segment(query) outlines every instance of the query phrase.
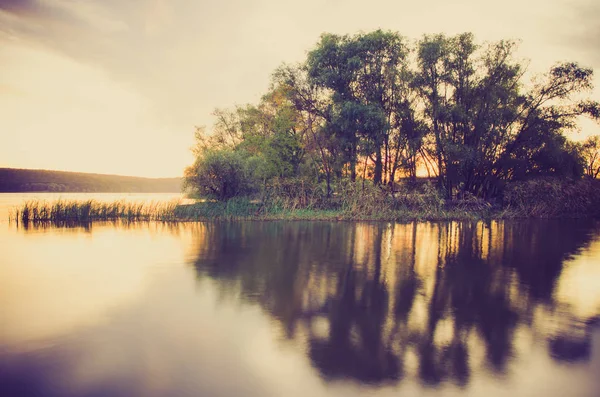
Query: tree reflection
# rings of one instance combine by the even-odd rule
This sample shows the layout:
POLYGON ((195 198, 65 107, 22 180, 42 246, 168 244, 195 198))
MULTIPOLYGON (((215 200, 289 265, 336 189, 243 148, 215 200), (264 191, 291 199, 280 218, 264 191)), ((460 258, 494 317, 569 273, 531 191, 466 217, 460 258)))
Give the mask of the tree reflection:
MULTIPOLYGON (((417 376, 424 384, 435 385, 448 381, 464 387, 469 382, 475 357, 483 357, 485 366, 492 372, 504 373, 511 358, 520 353, 514 348, 515 331, 520 326, 535 327, 532 314, 538 306, 547 309, 548 313, 563 313, 554 309, 553 292, 565 261, 591 240, 593 228, 591 222, 575 222, 569 225, 543 221, 517 223, 366 224, 346 223, 209 223, 198 233, 195 266, 198 276, 218 279, 223 294, 240 294, 245 301, 257 302, 281 324, 288 339, 306 340, 309 359, 325 379, 348 378, 371 384, 394 383, 406 376, 417 376), (409 355, 418 359, 414 369, 408 363, 409 355), (314 331, 324 322, 327 326, 325 332, 314 331)), ((589 340, 584 336, 573 341, 562 334, 547 335, 549 354, 559 360, 575 361, 589 358, 589 340)))
POLYGON ((382 227, 380 224, 375 231, 374 245, 372 250, 373 260, 373 277, 367 277, 356 270, 353 247, 351 247, 351 256, 347 265, 339 270, 337 276, 337 287, 328 304, 327 316, 330 328, 329 336, 324 340, 311 337, 309 354, 314 364, 326 378, 352 378, 368 383, 379 383, 390 380, 397 380, 400 376, 399 358, 391 352, 384 338, 384 325, 388 315, 389 292, 382 278, 382 269, 381 246, 382 227))

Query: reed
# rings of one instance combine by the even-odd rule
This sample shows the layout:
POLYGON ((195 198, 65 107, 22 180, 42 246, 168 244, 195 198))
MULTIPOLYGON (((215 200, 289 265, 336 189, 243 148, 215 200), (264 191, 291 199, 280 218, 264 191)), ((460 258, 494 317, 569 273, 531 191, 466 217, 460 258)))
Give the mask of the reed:
POLYGON ((505 191, 503 202, 503 211, 505 215, 510 217, 539 218, 575 217, 600 217, 600 180, 585 179, 573 181, 550 178, 546 178, 510 184, 505 191))
POLYGON ((10 220, 24 223, 31 222, 78 222, 105 221, 121 219, 132 221, 168 221, 175 220, 175 211, 178 201, 164 202, 128 202, 124 201, 106 202, 101 202, 93 200, 77 201, 58 200, 52 202, 32 200, 13 208, 9 215, 10 220))

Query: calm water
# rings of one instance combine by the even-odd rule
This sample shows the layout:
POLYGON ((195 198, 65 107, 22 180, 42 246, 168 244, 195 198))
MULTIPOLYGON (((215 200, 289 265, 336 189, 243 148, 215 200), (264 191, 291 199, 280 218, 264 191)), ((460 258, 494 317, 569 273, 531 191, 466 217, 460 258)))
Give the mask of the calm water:
POLYGON ((161 224, 96 224, 67 228, 39 227, 0 223, 0 396, 440 396, 600 396, 600 223, 585 220, 472 223, 378 223, 268 222, 161 224))

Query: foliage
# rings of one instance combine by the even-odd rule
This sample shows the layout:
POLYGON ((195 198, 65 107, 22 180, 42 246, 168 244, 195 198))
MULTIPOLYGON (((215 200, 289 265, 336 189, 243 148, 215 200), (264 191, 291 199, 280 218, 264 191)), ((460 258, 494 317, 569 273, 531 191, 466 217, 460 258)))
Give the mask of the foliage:
POLYGON ((576 116, 587 115, 597 118, 598 104, 578 99, 578 94, 591 91, 592 70, 581 67, 574 63, 558 64, 530 88, 526 88, 522 80, 524 67, 513 58, 516 43, 507 41, 493 43, 482 49, 475 44, 471 33, 448 38, 442 35, 424 37, 419 44, 417 86, 425 102, 425 119, 433 139, 429 151, 437 165, 441 185, 445 188, 447 197, 452 198, 454 191, 468 192, 478 196, 489 197, 498 193, 503 181, 522 180, 536 176, 551 175, 577 177, 582 173, 578 157, 562 133, 574 127, 576 116))
POLYGON ((339 36, 325 33, 316 48, 308 54, 307 71, 312 84, 331 90, 331 116, 327 121, 329 128, 338 135, 345 161, 349 163, 351 181, 356 180, 356 168, 359 155, 374 157, 373 181, 379 185, 388 178, 393 184, 394 175, 400 164, 408 141, 402 138, 414 135, 410 127, 417 127, 408 123, 412 116, 413 106, 409 93, 410 74, 408 70, 408 49, 405 38, 395 33, 378 30, 373 32, 354 36, 339 36), (400 132, 402 126, 405 131, 400 132))
MULTIPOLYGON (((277 195, 280 208, 332 208, 340 205, 352 212, 393 209, 399 205, 414 206, 423 192, 396 192, 402 176, 416 182, 418 169, 437 178, 436 194, 441 196, 425 204, 429 212, 438 212, 444 198, 451 207, 457 198, 463 207, 487 209, 481 200, 498 200, 507 184, 539 178, 579 179, 583 173, 596 177, 600 171, 597 139, 580 144, 572 143, 565 134, 576 128, 579 116, 600 117, 600 104, 585 98, 592 91, 593 71, 572 62, 557 64, 545 75, 537 76, 530 82, 524 80, 526 66, 515 57, 517 42, 506 40, 479 45, 471 32, 454 36, 426 35, 413 42, 395 32, 378 30, 354 35, 324 34, 300 65, 284 65, 275 70, 269 90, 256 105, 238 106, 231 110, 216 109, 217 121, 211 134, 197 129, 196 163, 186 171, 186 186, 202 196, 222 200, 238 196, 256 196, 273 203, 277 195)), ((435 197, 432 191, 422 197, 435 197)))
POLYGON ((186 187, 193 189, 198 195, 223 201, 238 196, 251 194, 255 186, 255 169, 252 169, 252 161, 241 152, 224 149, 218 150, 207 150, 199 156, 193 166, 186 169, 185 178, 184 182, 186 187))
POLYGON ((429 213, 433 213, 441 211, 445 204, 443 196, 437 188, 428 182, 417 189, 412 189, 402 188, 396 195, 396 201, 398 206, 407 208, 411 210, 424 211, 429 213))

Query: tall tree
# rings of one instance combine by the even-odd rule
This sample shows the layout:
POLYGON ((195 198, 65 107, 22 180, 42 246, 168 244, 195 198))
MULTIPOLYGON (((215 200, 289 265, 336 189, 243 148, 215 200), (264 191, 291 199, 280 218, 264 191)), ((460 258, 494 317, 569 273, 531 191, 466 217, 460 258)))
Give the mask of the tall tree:
POLYGON ((323 35, 316 49, 309 53, 307 61, 308 72, 312 82, 321 87, 331 90, 333 107, 332 128, 339 134, 350 170, 351 181, 356 179, 357 158, 361 154, 371 159, 374 164, 373 180, 377 185, 382 182, 384 175, 390 168, 390 130, 400 125, 394 121, 402 92, 399 88, 401 71, 406 71, 409 51, 403 37, 396 33, 378 30, 370 33, 353 36, 339 36, 328 34, 323 35))
POLYGON ((302 65, 295 66, 283 65, 276 70, 273 76, 273 84, 286 88, 286 95, 295 108, 297 116, 296 121, 298 130, 302 131, 304 139, 304 147, 308 155, 320 175, 324 175, 326 183, 327 197, 332 193, 332 180, 335 174, 341 171, 340 153, 342 145, 335 133, 332 133, 332 105, 330 97, 323 89, 309 80, 306 67, 302 65))
POLYGON ((493 165, 491 175, 493 179, 512 180, 530 178, 537 175, 552 174, 569 177, 579 177, 582 172, 580 161, 573 145, 565 138, 564 133, 574 129, 580 116, 587 116, 597 121, 600 120, 600 103, 586 99, 583 95, 592 91, 593 69, 584 68, 575 63, 563 63, 552 67, 548 74, 528 92, 520 96, 515 119, 506 127, 507 137, 493 165))
POLYGON ((583 68, 573 63, 556 65, 544 79, 527 91, 522 81, 524 67, 513 59, 515 42, 500 41, 481 48, 474 43, 473 35, 468 33, 452 37, 441 35, 424 37, 418 44, 418 75, 415 81, 423 102, 423 112, 432 142, 430 153, 436 162, 440 184, 444 188, 447 198, 452 198, 455 192, 472 194, 485 197, 497 193, 500 182, 544 174, 560 173, 576 176, 578 172, 577 160, 572 148, 562 134, 575 126, 575 119, 583 114, 598 118, 599 103, 578 99, 579 95, 592 89, 592 70, 583 68))

